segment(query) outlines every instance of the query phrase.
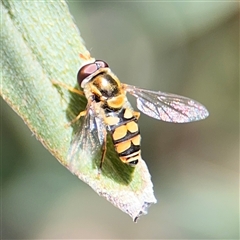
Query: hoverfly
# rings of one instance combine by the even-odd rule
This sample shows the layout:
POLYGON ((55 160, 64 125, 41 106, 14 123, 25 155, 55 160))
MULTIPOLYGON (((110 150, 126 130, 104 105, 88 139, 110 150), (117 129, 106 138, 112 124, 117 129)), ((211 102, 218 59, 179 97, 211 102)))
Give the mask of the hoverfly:
POLYGON ((139 112, 134 111, 126 97, 126 93, 132 94, 137 100, 137 107, 140 111, 149 116, 156 119, 168 122, 179 123, 184 123, 201 120, 207 117, 209 114, 206 108, 201 104, 194 100, 174 94, 157 91, 153 91, 142 89, 126 84, 120 82, 116 75, 112 72, 107 63, 101 60, 97 60, 93 62, 85 65, 79 70, 77 77, 78 83, 83 90, 83 92, 73 88, 67 87, 70 91, 84 95, 87 99, 87 105, 85 110, 81 112, 72 122, 74 122, 83 116, 83 122, 77 132, 72 141, 69 151, 68 158, 70 165, 74 165, 79 161, 78 156, 80 151, 86 151, 90 154, 95 155, 100 151, 101 155, 99 170, 101 172, 106 151, 107 133, 111 135, 114 147, 119 157, 122 162, 134 167, 141 158, 141 154, 140 143, 141 139, 138 124, 139 112))

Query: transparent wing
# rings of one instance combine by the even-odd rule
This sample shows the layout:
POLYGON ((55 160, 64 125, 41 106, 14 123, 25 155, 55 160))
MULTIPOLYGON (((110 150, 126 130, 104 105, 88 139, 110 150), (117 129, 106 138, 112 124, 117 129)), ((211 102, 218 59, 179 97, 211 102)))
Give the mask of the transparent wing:
POLYGON ((92 164, 89 159, 93 160, 97 157, 101 156, 103 142, 105 137, 106 131, 105 125, 103 121, 96 112, 95 107, 93 102, 87 108, 86 114, 82 121, 80 126, 73 138, 68 152, 67 160, 69 164, 69 168, 72 173, 78 174, 81 170, 86 164, 92 164))
POLYGON ((201 104, 194 100, 181 96, 173 94, 161 92, 152 91, 138 88, 134 86, 123 84, 124 89, 131 94, 137 98, 137 105, 138 109, 147 115, 156 119, 168 122, 181 123, 196 121, 206 118, 209 114, 206 108, 201 104))

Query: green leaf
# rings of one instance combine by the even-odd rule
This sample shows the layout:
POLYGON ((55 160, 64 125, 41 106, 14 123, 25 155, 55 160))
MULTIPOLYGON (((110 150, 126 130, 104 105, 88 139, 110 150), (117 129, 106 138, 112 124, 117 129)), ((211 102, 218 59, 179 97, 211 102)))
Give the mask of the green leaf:
MULTIPOLYGON (((65 124, 71 120, 81 111, 85 109, 86 103, 85 97, 74 94, 59 86, 53 86, 52 81, 59 81, 76 88, 76 76, 79 69, 86 61, 80 56, 89 54, 86 49, 64 1, 51 2, 47 1, 0 1, 2 11, 1 32, 1 71, 2 75, 1 88, 1 96, 24 121, 42 144, 56 157, 61 164, 69 168, 69 164, 66 159, 73 134, 77 131, 80 122, 66 129, 65 124)), ((79 160, 82 164, 76 169, 71 169, 79 178, 91 186, 97 193, 128 214, 135 220, 142 214, 146 214, 148 206, 156 201, 153 193, 151 180, 145 163, 142 159, 135 169, 128 166, 119 160, 112 145, 110 137, 108 139, 107 154, 104 162, 101 177, 97 178, 99 161, 90 156, 79 160)))

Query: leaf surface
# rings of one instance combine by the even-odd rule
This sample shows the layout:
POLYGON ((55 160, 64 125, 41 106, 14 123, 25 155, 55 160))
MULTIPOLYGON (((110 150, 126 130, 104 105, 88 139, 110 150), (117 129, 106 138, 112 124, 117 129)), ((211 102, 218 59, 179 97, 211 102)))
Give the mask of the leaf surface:
MULTIPOLYGON (((63 126, 71 120, 81 111, 85 109, 86 101, 85 96, 79 96, 60 87, 53 86, 52 81, 56 80, 77 88, 76 77, 79 68, 85 63, 84 59, 80 58, 80 54, 87 54, 88 52, 68 10, 67 4, 63 1, 52 2, 48 1, 4 1, 0 2, 2 11, 1 32, 1 90, 1 96, 24 121, 42 144, 56 157, 61 164, 68 168, 67 156, 73 134, 79 126, 80 122, 68 128, 63 126)), ((90 155, 78 160, 83 163, 81 168, 73 170, 77 176, 92 187, 97 193, 128 214, 135 220, 142 214, 146 213, 150 204, 156 202, 153 191, 149 173, 145 163, 142 159, 134 170, 119 160, 109 138, 107 155, 105 159, 101 176, 97 178, 97 163, 90 155)))

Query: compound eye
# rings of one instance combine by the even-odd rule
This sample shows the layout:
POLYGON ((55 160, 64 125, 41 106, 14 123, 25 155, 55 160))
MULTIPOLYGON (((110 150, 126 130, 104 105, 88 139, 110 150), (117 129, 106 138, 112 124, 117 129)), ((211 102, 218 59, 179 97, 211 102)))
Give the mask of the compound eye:
POLYGON ((98 69, 96 64, 95 63, 91 63, 91 64, 84 65, 79 71, 77 76, 78 84, 81 86, 82 81, 97 70, 98 69))
POLYGON ((101 68, 105 68, 109 67, 107 63, 102 60, 96 60, 95 62, 97 66, 98 64, 98 69, 101 68))
POLYGON ((101 68, 105 68, 108 67, 108 64, 105 62, 101 60, 97 60, 93 63, 91 63, 83 66, 79 71, 77 76, 78 84, 81 86, 82 81, 90 75, 94 73, 96 71, 101 68))

